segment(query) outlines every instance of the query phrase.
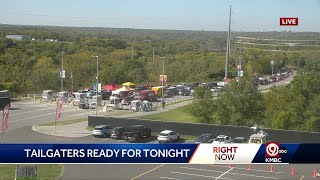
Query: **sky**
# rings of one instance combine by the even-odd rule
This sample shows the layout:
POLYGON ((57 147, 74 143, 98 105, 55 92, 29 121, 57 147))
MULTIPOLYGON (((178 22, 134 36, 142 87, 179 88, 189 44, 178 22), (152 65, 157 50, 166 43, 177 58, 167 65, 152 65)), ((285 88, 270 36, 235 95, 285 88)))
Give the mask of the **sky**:
POLYGON ((215 31, 226 31, 228 28, 229 5, 232 5, 232 12, 231 31, 297 31, 295 32, 305 31, 320 32, 320 0, 27 0, 2 0, 0 7, 0 23, 5 24, 38 25, 72 26, 83 27, 100 27, 123 28, 152 29, 196 30, 215 31), (280 26, 280 17, 299 17, 299 25, 287 27, 280 26))

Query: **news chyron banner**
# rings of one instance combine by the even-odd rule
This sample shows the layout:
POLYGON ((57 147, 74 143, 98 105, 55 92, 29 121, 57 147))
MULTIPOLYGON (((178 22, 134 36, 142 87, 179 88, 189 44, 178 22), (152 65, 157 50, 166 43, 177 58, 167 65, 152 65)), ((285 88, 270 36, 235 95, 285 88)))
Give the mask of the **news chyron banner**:
POLYGON ((83 163, 88 164, 111 163, 109 164, 122 163, 128 164, 133 163, 149 163, 158 164, 163 163, 215 164, 237 164, 282 163, 286 164, 303 163, 320 163, 320 144, 282 144, 275 142, 264 144, 0 144, 0 163, 3 164, 9 163, 14 164, 30 164, 45 163, 68 164, 79 164, 83 163))

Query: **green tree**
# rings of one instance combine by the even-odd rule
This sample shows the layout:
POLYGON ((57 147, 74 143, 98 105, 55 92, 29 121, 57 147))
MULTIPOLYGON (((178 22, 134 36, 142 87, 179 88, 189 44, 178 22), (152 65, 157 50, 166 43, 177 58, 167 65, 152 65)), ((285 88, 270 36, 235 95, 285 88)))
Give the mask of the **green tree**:
POLYGON ((216 111, 214 112, 215 122, 222 124, 229 125, 233 125, 250 126, 256 124, 261 124, 264 117, 263 115, 264 107, 262 95, 257 89, 251 82, 248 78, 243 78, 238 82, 233 82, 227 85, 215 103, 216 105, 216 111))
POLYGON ((204 123, 212 123, 213 117, 213 113, 215 108, 214 104, 214 100, 210 91, 209 91, 204 87, 200 87, 196 89, 194 93, 194 100, 192 104, 187 108, 187 112, 198 120, 199 122, 204 123))

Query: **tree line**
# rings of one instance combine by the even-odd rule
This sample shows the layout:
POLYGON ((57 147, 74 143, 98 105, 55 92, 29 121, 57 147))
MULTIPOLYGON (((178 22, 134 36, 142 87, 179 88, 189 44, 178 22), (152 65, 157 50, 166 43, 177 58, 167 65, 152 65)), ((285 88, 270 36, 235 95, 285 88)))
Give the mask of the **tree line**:
MULTIPOLYGON (((65 90, 71 90, 71 73, 73 74, 74 90, 90 87, 94 84, 96 75, 96 60, 92 56, 99 55, 99 79, 102 84, 108 84, 113 83, 120 84, 127 81, 131 81, 141 85, 148 82, 152 85, 160 85, 159 76, 162 72, 162 63, 160 57, 165 56, 165 72, 168 76, 168 84, 187 82, 204 82, 221 81, 224 77, 226 37, 226 32, 186 31, 122 29, 110 28, 79 28, 65 27, 0 25, 0 78, 0 89, 10 89, 14 94, 33 93, 38 93, 45 89, 60 90, 60 79, 59 74, 62 58, 62 50, 64 54, 64 69, 67 75, 64 80, 65 90), (8 34, 26 34, 38 39, 58 39, 58 42, 32 41, 15 41, 4 37, 8 34), (155 56, 153 57, 153 47, 155 56)), ((229 69, 229 77, 237 77, 237 66, 240 59, 245 75, 251 75, 256 71, 262 76, 271 74, 270 60, 275 60, 274 71, 288 65, 303 66, 306 60, 314 54, 310 52, 278 52, 274 53, 255 48, 244 48, 232 42, 232 48, 229 69)), ((300 33, 301 38, 309 37, 307 33, 300 33)), ((237 32, 233 35, 249 35, 237 32)), ((254 36, 261 36, 261 33, 253 33, 254 36)), ((315 35, 311 33, 310 37, 315 35)))

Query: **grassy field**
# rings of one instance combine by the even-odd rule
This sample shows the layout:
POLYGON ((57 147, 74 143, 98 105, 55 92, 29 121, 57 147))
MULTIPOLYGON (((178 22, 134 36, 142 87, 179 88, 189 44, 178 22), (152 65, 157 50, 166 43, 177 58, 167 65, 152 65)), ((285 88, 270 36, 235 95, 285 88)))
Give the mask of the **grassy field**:
POLYGON ((185 106, 170 110, 170 111, 153 114, 144 116, 141 116, 142 119, 162 120, 167 121, 187 122, 196 122, 196 119, 194 118, 186 112, 186 108, 190 105, 186 105, 188 106, 185 106))
MULTIPOLYGON (((39 165, 36 165, 38 169, 38 177, 36 178, 19 178, 16 180, 57 180, 62 173, 63 171, 63 165, 48 165, 43 164, 39 165)), ((0 165, 0 180, 13 180, 15 177, 15 170, 16 166, 28 166, 26 165, 2 165, 4 164, 0 165)))

